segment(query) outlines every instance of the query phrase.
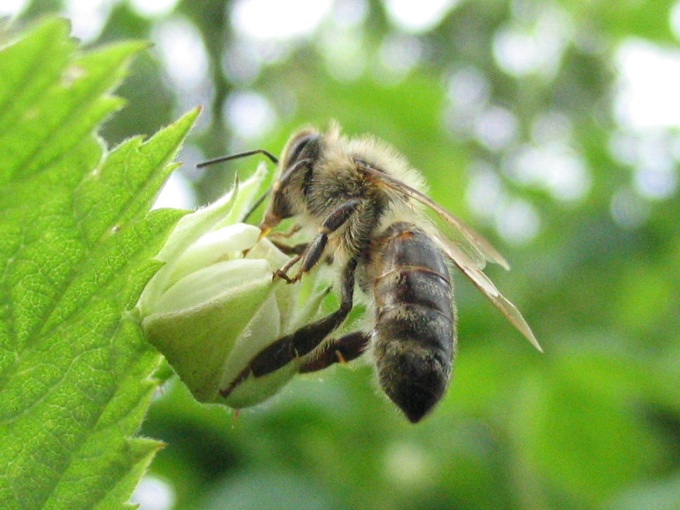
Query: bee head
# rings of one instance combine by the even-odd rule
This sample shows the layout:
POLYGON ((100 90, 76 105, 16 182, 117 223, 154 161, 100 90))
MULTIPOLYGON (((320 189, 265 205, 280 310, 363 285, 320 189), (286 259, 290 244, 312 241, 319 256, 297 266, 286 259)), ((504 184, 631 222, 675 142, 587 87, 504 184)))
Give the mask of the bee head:
POLYGON ((293 135, 286 145, 279 163, 281 171, 279 178, 272 186, 271 199, 263 221, 260 225, 261 231, 266 232, 275 226, 282 220, 293 216, 301 212, 304 207, 304 195, 312 177, 314 166, 319 157, 322 143, 322 135, 311 129, 305 129, 293 135))

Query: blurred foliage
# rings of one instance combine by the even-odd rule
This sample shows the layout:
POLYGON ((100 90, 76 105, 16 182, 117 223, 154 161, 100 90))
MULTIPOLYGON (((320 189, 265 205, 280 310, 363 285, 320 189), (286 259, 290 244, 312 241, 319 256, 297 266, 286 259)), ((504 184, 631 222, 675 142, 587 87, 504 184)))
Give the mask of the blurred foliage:
MULTIPOLYGON (((369 131, 395 145, 427 176, 434 198, 487 234, 513 264, 512 272, 489 271, 502 290, 522 310, 546 351, 539 356, 463 278, 456 277, 460 343, 455 375, 448 396, 429 418, 415 427, 408 424, 377 392, 370 367, 340 368, 295 381, 270 403, 241 413, 237 423, 224 409, 198 405, 174 378, 152 407, 141 433, 168 442, 149 470, 174 490, 176 509, 286 508, 459 509, 665 509, 680 508, 680 209, 677 190, 680 138, 675 127, 642 128, 623 122, 615 112, 622 93, 617 54, 631 40, 677 52, 678 39, 669 20, 675 3, 666 0, 606 2, 515 0, 461 1, 426 28, 408 31, 393 20, 394 1, 337 0, 313 31, 284 38, 255 38, 239 24, 235 12, 247 2, 184 1, 168 12, 146 18, 126 2, 113 2, 100 32, 91 43, 128 38, 150 39, 156 43, 119 91, 130 104, 108 123, 102 135, 112 144, 135 133, 150 133, 192 105, 203 104, 203 117, 180 158, 188 163, 179 173, 193 184, 200 204, 222 194, 236 173, 254 168, 253 160, 199 173, 192 166, 201 159, 258 146, 278 152, 293 128, 309 123, 322 127, 336 118, 350 135, 369 131), (188 32, 194 39, 195 61, 167 51, 169 33, 180 47, 188 32), (649 159, 666 173, 649 172, 649 159)), ((13 26, 52 12, 66 12, 61 2, 34 0, 13 26)), ((273 13, 262 8, 260 26, 270 27, 273 13)), ((290 3, 293 18, 303 18, 306 12, 290 3)))

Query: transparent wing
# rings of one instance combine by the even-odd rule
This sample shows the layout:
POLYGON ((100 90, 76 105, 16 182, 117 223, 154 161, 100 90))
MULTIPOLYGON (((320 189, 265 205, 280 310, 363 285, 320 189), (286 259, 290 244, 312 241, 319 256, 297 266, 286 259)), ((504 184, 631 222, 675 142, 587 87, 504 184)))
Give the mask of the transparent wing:
POLYGON ((360 168, 376 180, 380 181, 381 187, 406 202, 413 200, 422 204, 431 212, 430 216, 438 230, 440 242, 445 245, 453 244, 458 250, 462 250, 468 257, 468 262, 480 269, 484 268, 487 262, 497 263, 507 270, 510 266, 501 254, 480 234, 421 192, 363 162, 358 161, 360 168))
POLYGON ((506 298, 500 292, 489 278, 467 258, 466 254, 460 250, 454 245, 450 244, 447 245, 441 244, 442 249, 452 261, 503 314, 525 337, 538 351, 543 352, 541 347, 534 335, 530 327, 517 308, 506 298))
POLYGON ((491 280, 482 272, 487 262, 496 263, 509 270, 508 263, 487 240, 478 233, 421 192, 382 172, 361 161, 356 161, 363 171, 372 178, 379 182, 382 188, 396 198, 406 202, 413 200, 426 206, 437 224, 438 232, 437 239, 443 251, 448 257, 530 342, 538 351, 543 352, 531 329, 517 308, 501 294, 491 280))

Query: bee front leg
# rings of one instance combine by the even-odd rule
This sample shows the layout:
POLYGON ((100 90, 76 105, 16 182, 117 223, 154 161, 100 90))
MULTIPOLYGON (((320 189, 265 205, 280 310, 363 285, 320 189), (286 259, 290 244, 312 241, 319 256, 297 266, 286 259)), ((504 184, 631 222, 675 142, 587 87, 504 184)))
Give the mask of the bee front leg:
POLYGON ((274 372, 290 363, 294 360, 305 356, 321 345, 324 339, 342 324, 352 308, 353 304, 354 277, 358 259, 352 258, 345 267, 342 277, 341 301, 339 309, 329 315, 275 341, 252 358, 248 364, 229 384, 226 388, 220 390, 220 394, 226 398, 233 392, 235 388, 250 376, 257 378, 274 372))
POLYGON ((291 237, 297 233, 301 230, 302 226, 301 224, 294 224, 291 228, 284 232, 274 232, 269 235, 270 238, 274 237, 275 238, 283 238, 287 239, 291 237))
MULTIPOLYGON (((307 247, 309 243, 300 243, 295 245, 291 245, 281 242, 277 241, 274 239, 270 239, 270 242, 276 246, 280 251, 287 255, 302 255, 307 247)), ((300 259, 298 258, 295 262, 296 262, 300 259)))
POLYGON ((289 283, 293 283, 299 280, 303 274, 311 270, 321 257, 328 241, 328 236, 342 226, 356 209, 361 202, 359 199, 352 199, 344 203, 327 216, 320 228, 318 234, 305 248, 299 256, 294 258, 282 268, 274 273, 274 278, 280 277, 289 283), (291 278, 287 276, 287 271, 300 260, 302 260, 301 265, 295 276, 291 278))
MULTIPOLYGON (((285 232, 275 232, 269 235, 270 242, 276 246, 280 251, 287 255, 300 255, 304 252, 308 245, 308 243, 300 243, 295 245, 291 245, 281 241, 278 239, 289 239, 300 231, 302 227, 300 224, 297 224, 285 232)), ((299 261, 299 258, 294 261, 299 261)))
MULTIPOLYGON (((273 280, 280 278, 284 280, 288 283, 294 283, 300 278, 294 279, 290 278, 287 274, 291 267, 297 263, 303 256, 304 249, 302 253, 298 254, 292 258, 281 268, 276 270, 273 274, 273 280)), ((305 251, 307 248, 305 246, 305 251)))

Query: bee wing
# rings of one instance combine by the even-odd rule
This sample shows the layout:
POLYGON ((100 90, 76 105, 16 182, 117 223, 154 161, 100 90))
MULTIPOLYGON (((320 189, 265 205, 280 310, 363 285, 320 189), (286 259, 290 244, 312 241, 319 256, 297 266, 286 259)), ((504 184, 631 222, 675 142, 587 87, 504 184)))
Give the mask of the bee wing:
POLYGON ((452 261, 503 314, 517 329, 539 352, 543 352, 541 347, 528 324, 519 311, 508 299, 504 297, 489 278, 467 258, 466 254, 455 246, 450 244, 447 245, 439 243, 447 255, 452 261))
POLYGON ((436 238, 442 249, 448 257, 529 341, 538 351, 543 352, 529 325, 515 306, 501 294, 493 283, 482 271, 487 261, 499 264, 506 269, 510 269, 508 263, 486 239, 424 194, 394 178, 362 162, 358 162, 363 170, 369 175, 379 181, 383 188, 403 201, 414 200, 426 206, 440 222, 436 238))
POLYGON ((425 205, 431 213, 430 217, 436 222, 439 240, 443 245, 455 247, 455 251, 463 251, 467 256, 468 263, 479 269, 483 269, 488 261, 498 264, 507 270, 510 266, 501 254, 480 234, 421 192, 390 176, 362 162, 357 162, 366 173, 380 182, 382 187, 405 202, 412 200, 425 205))

